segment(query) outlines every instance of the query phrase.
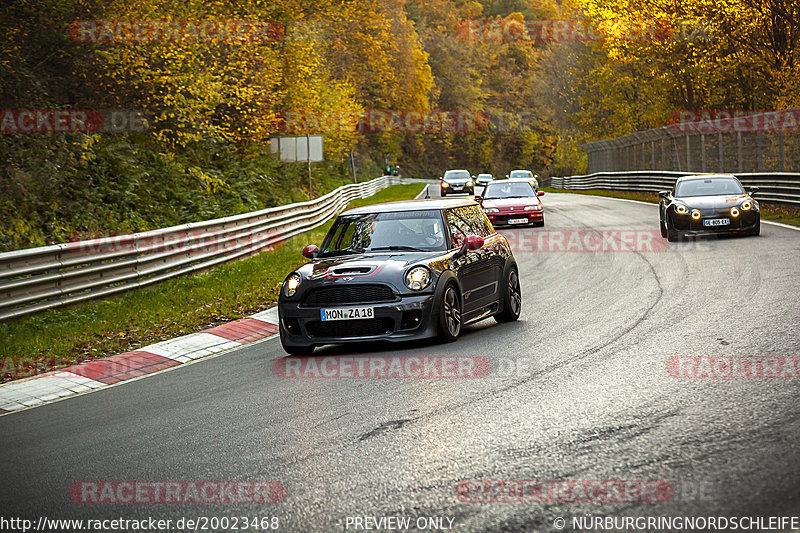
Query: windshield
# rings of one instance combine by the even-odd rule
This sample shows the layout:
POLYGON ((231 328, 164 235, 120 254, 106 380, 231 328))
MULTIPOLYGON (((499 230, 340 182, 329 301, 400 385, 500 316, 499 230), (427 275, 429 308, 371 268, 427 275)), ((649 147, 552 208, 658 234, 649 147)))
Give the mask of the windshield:
POLYGON ((703 196, 726 195, 743 194, 744 192, 741 186, 737 180, 730 178, 711 178, 707 179, 695 179, 680 182, 677 186, 675 194, 676 197, 694 197, 703 196))
POLYGON ((512 178, 532 178, 533 176, 531 172, 527 170, 515 170, 510 173, 509 177, 512 178))
POLYGON ((471 177, 468 171, 464 170, 455 170, 453 171, 447 171, 444 176, 444 180, 451 179, 470 179, 471 177))
POLYGON ((320 257, 360 253, 372 251, 398 250, 407 251, 443 251, 445 240, 441 212, 437 210, 394 212, 344 216, 338 218, 324 240, 320 257))
POLYGON ((479 173, 478 178, 484 178, 491 179, 492 177, 492 175, 490 174, 480 174, 479 173))
POLYGON ((495 182, 487 185, 483 198, 488 199, 515 198, 527 198, 536 196, 531 185, 525 182, 495 182))

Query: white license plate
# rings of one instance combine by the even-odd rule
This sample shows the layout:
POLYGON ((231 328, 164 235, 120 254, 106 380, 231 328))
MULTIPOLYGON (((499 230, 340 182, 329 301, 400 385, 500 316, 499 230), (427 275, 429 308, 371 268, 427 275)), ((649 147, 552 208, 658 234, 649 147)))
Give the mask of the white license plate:
POLYGON ((523 224, 528 223, 528 219, 526 218, 516 218, 512 219, 509 219, 508 222, 510 224, 523 224))
POLYGON ((357 308, 345 308, 321 309, 321 320, 324 321, 345 320, 366 319, 374 318, 374 308, 370 307, 361 307, 357 308))
POLYGON ((463 186, 454 186, 452 187, 454 191, 459 191, 463 190, 463 186))
POLYGON ((706 226, 720 226, 729 225, 730 223, 730 219, 726 218, 723 218, 719 219, 707 219, 703 221, 703 225, 706 226))

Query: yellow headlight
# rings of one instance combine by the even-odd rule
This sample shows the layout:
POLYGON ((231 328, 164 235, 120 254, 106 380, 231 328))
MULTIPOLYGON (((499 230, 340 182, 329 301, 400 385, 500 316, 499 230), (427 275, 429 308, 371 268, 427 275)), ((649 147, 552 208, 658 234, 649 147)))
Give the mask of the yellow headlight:
POLYGON ((732 207, 734 208, 731 208, 730 213, 732 217, 738 217, 739 213, 739 211, 736 207, 732 207))
POLYGON ((691 217, 695 220, 699 220, 701 217, 701 213, 698 211, 700 210, 693 210, 691 214, 691 217))
POLYGON ((676 208, 676 211, 677 213, 682 215, 687 213, 688 212, 688 208, 686 206, 682 205, 678 205, 676 208))
POLYGON ((746 211, 751 209, 752 208, 752 204, 750 201, 746 201, 741 205, 741 209, 746 211))
POLYGON ((414 267, 406 275, 406 283, 409 288, 413 290, 419 290, 423 289, 429 285, 431 281, 430 271, 424 267, 414 267))
POLYGON ((290 297, 294 295, 301 282, 301 277, 295 273, 286 280, 284 288, 286 296, 290 297))

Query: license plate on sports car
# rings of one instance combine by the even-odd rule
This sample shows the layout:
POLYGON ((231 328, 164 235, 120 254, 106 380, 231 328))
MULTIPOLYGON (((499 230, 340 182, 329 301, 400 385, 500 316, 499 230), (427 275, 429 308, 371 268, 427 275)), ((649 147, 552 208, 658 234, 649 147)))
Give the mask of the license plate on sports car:
POLYGON ((528 223, 528 219, 526 218, 516 218, 512 219, 509 219, 508 222, 510 224, 523 224, 528 223))
POLYGON ((704 226, 720 226, 729 225, 730 223, 730 219, 726 218, 722 218, 720 219, 707 219, 703 221, 704 226))
POLYGON ((360 307, 358 308, 345 308, 323 309, 321 311, 321 321, 369 319, 374 318, 374 308, 370 307, 360 307))

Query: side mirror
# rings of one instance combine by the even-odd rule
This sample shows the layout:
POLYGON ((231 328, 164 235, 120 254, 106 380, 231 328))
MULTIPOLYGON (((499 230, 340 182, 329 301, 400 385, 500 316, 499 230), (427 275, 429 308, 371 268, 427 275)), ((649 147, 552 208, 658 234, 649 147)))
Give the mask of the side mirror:
POLYGON ((474 198, 476 202, 481 203, 482 201, 482 196, 478 195, 474 195, 474 198))
POLYGON ((541 197, 545 195, 546 194, 542 191, 538 191, 537 194, 538 197, 541 197))
POLYGON ((753 195, 757 193, 759 189, 758 187, 750 187, 749 190, 750 195, 753 195))
POLYGON ((470 251, 480 249, 484 244, 484 240, 482 237, 475 235, 471 235, 465 238, 464 245, 466 251, 470 251))
POLYGON ((669 196, 670 191, 663 190, 658 192, 658 196, 665 199, 669 196))
POLYGON ((509 175, 507 173, 505 176, 506 179, 509 179, 509 175))
POLYGON ((477 176, 473 175, 472 174, 471 179, 475 180, 477 178, 475 177, 477 176))
POLYGON ((305 247, 302 252, 303 256, 309 259, 315 259, 319 252, 318 246, 311 244, 305 247))

